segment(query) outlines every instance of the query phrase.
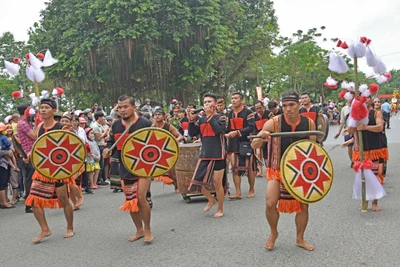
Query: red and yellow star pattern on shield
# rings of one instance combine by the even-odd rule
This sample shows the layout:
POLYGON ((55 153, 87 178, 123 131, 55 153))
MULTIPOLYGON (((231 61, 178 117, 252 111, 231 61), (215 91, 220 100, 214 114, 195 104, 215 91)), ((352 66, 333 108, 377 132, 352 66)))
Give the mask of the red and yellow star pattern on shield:
POLYGON ((290 194, 299 201, 307 204, 314 203, 322 199, 329 191, 332 185, 334 172, 332 162, 326 151, 321 146, 315 142, 310 140, 300 140, 290 145, 283 154, 280 164, 282 182, 290 194))
POLYGON ((179 145, 173 135, 167 131, 159 128, 150 127, 138 130, 132 133, 126 140, 123 145, 121 152, 121 156, 122 162, 127 170, 138 177, 149 178, 160 176, 172 169, 177 161, 179 154, 179 145))
POLYGON ((36 141, 32 149, 31 160, 34 168, 42 175, 48 178, 58 180, 69 178, 79 171, 84 163, 86 156, 86 152, 84 144, 78 136, 71 132, 62 130, 53 130, 55 131, 50 131, 40 136, 36 141))

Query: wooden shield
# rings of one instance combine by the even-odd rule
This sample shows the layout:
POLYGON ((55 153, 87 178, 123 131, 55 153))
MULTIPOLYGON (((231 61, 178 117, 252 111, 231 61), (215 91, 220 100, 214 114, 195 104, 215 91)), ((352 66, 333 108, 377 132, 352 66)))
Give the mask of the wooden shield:
POLYGON ((14 148, 18 153, 20 155, 25 159, 27 158, 27 156, 23 149, 19 139, 16 135, 12 135, 12 144, 14 148))
POLYGON ((65 179, 71 177, 79 171, 83 165, 86 157, 86 152, 84 144, 79 137, 70 131, 58 130, 50 131, 40 136, 33 145, 31 159, 33 167, 42 175, 48 178, 58 180, 65 179))
POLYGON ((324 114, 319 114, 317 118, 317 130, 321 131, 325 133, 325 136, 317 136, 317 141, 320 143, 324 142, 327 138, 329 131, 329 121, 328 117, 324 114))
POLYGON ((122 162, 127 170, 138 177, 149 178, 160 176, 172 169, 177 161, 179 154, 179 146, 174 136, 167 131, 159 128, 150 127, 138 130, 132 133, 124 142, 121 152, 121 156, 122 162))
POLYGON ((293 143, 287 148, 282 157, 280 165, 280 170, 283 183, 286 189, 294 198, 303 203, 307 204, 314 203, 322 199, 329 191, 333 181, 334 173, 332 161, 325 150, 316 142, 309 140, 300 140, 293 143))

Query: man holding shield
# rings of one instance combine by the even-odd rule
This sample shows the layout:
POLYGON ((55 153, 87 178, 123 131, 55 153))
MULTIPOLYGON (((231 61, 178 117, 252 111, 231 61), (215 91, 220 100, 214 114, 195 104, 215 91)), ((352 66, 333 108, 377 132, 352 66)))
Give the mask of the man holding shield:
MULTIPOLYGON (((130 172, 125 168, 124 164, 120 164, 119 174, 121 178, 122 185, 126 200, 124 204, 119 209, 130 213, 132 219, 136 227, 136 233, 128 239, 131 243, 144 237, 144 243, 150 243, 154 240, 150 227, 150 222, 151 212, 149 204, 146 200, 146 194, 150 186, 151 179, 142 178, 138 177, 130 172)), ((121 152, 124 142, 130 134, 140 129, 147 127, 151 127, 151 122, 142 116, 137 116, 136 109, 135 100, 131 97, 124 95, 119 97, 118 102, 118 112, 121 118, 113 123, 110 138, 107 143, 107 147, 103 150, 103 157, 108 158, 117 150, 119 162, 122 162, 121 156, 121 152), (117 142, 115 149, 110 150, 116 142, 117 142), (126 132, 126 127, 130 128, 126 132)))
MULTIPOLYGON (((315 129, 315 124, 311 119, 300 115, 299 112, 300 105, 299 100, 299 95, 293 91, 287 91, 282 96, 282 100, 283 114, 275 117, 264 124, 263 128, 257 135, 261 137, 252 141, 252 149, 261 148, 264 142, 268 142, 267 178, 268 182, 266 194, 266 215, 271 231, 270 235, 265 244, 265 248, 272 250, 278 237, 277 227, 279 218, 279 212, 290 213, 297 212, 295 219, 297 236, 296 239, 296 245, 310 251, 314 250, 314 246, 304 240, 304 234, 308 221, 308 204, 301 203, 292 197, 283 186, 280 167, 280 162, 285 151, 293 142, 303 139, 307 139, 307 137, 297 137, 291 136, 271 139, 270 133, 285 132, 307 131, 315 129)), ((315 136, 310 136, 309 139, 315 141, 315 136)))
MULTIPOLYGON (((67 223, 67 230, 63 238, 68 238, 74 236, 73 217, 73 209, 68 197, 68 184, 74 182, 72 177, 66 179, 58 180, 51 179, 42 175, 36 170, 32 177, 33 182, 31 187, 29 196, 26 200, 26 205, 31 206, 36 219, 41 227, 41 233, 31 241, 34 243, 39 243, 42 239, 51 235, 51 232, 47 223, 44 211, 44 208, 55 208, 59 207, 64 209, 64 212, 67 223)), ((63 129, 64 127, 61 123, 54 120, 54 115, 57 109, 57 105, 55 101, 51 99, 42 99, 40 106, 40 114, 44 121, 38 128, 38 137, 50 131, 63 129)))

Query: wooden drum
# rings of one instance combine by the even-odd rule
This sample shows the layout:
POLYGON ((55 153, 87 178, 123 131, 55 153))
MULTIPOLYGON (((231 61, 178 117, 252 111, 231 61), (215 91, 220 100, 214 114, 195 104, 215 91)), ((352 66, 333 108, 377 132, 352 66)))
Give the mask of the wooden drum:
POLYGON ((197 194, 200 192, 193 192, 187 191, 194 172, 196 168, 201 148, 201 143, 191 143, 189 144, 180 144, 180 151, 179 155, 178 160, 175 166, 176 177, 179 193, 183 194, 197 194))

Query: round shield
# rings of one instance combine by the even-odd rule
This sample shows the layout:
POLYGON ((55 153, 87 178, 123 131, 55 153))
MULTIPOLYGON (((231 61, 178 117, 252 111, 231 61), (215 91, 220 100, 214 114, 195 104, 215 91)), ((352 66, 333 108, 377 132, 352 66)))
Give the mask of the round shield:
POLYGON ((138 130, 129 135, 129 136, 125 141, 122 148, 121 155, 122 162, 127 170, 138 177, 149 178, 160 176, 172 169, 177 161, 179 154, 179 147, 178 143, 173 135, 167 131, 159 128, 150 127, 138 130))
POLYGON ((83 165, 86 157, 86 152, 84 144, 78 136, 71 132, 62 130, 53 130, 55 131, 50 131, 40 136, 33 145, 31 159, 33 167, 42 175, 48 178, 58 180, 65 179, 71 177, 79 171, 83 165))
POLYGON ((322 199, 327 194, 331 187, 333 181, 334 173, 332 161, 325 150, 320 145, 313 141, 309 140, 300 140, 293 143, 285 150, 280 163, 280 170, 283 184, 288 192, 297 200, 306 204, 314 203, 322 199))
POLYGON ((329 121, 328 117, 324 114, 319 114, 317 118, 317 130, 321 131, 325 133, 325 136, 317 136, 317 141, 320 143, 324 142, 327 138, 329 131, 329 121))

